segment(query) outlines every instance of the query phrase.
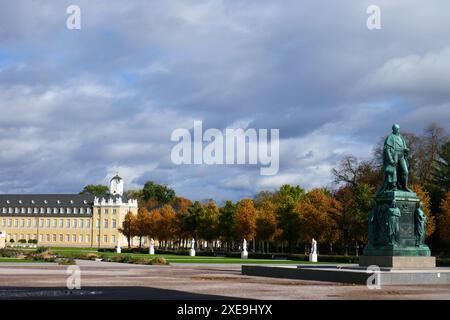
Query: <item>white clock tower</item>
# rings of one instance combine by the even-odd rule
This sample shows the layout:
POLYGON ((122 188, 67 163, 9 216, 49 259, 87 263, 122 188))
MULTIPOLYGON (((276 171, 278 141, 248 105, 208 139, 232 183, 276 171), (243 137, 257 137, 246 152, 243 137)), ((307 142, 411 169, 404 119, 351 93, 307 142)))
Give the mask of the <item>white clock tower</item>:
POLYGON ((110 194, 113 195, 118 195, 122 196, 123 194, 123 187, 124 185, 123 180, 117 173, 116 176, 113 177, 110 182, 110 194))

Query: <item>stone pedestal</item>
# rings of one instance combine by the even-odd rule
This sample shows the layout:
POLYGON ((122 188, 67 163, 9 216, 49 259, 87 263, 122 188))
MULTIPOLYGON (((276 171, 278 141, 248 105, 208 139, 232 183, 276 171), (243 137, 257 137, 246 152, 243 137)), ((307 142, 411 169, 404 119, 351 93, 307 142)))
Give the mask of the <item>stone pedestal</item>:
POLYGON ((195 254, 195 249, 190 249, 189 252, 189 256, 193 257, 194 255, 195 257, 196 252, 195 254))
POLYGON ((364 249, 364 255, 360 257, 360 266, 376 265, 380 267, 395 268, 431 268, 435 267, 435 257, 430 257, 431 253, 429 247, 421 242, 417 234, 417 228, 416 217, 420 200, 414 192, 398 191, 388 191, 376 196, 376 206, 369 218, 369 243, 364 249), (389 237, 390 227, 396 219, 398 226, 398 232, 394 241, 389 237), (393 202, 400 211, 398 217, 388 216, 393 213, 388 210, 393 207, 393 202))
POLYGON ((149 254, 152 255, 156 254, 155 253, 154 248, 153 246, 150 246, 149 250, 149 254))
POLYGON ((317 253, 310 253, 309 256, 309 261, 312 262, 318 262, 317 253))
POLYGON ((241 252, 241 259, 248 259, 248 252, 249 251, 245 250, 241 252))
POLYGON ((121 247, 120 246, 116 246, 116 253, 121 253, 121 247))

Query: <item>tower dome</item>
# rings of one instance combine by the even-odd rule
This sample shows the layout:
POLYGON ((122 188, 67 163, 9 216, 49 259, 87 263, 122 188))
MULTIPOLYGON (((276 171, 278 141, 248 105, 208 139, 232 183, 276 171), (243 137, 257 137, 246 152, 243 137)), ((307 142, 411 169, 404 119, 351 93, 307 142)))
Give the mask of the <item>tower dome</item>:
POLYGON ((122 196, 123 194, 123 180, 116 172, 116 175, 111 179, 110 184, 110 194, 113 195, 118 195, 122 196))

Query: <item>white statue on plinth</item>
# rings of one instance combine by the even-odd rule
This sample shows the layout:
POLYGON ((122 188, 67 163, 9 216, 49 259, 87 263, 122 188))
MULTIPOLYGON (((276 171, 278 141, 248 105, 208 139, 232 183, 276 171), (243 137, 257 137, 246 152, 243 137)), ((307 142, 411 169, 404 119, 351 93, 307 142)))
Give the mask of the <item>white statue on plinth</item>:
POLYGON ((154 255, 155 254, 154 249, 154 240, 152 237, 150 240, 149 254, 152 255, 154 255))
POLYGON ((241 255, 241 259, 248 259, 247 242, 245 238, 244 237, 243 243, 241 255))
POLYGON ((309 257, 309 261, 312 262, 316 262, 318 261, 317 254, 317 242, 313 237, 311 247, 311 251, 309 257))
POLYGON ((118 239, 116 246, 116 253, 121 253, 120 239, 118 239))
POLYGON ((0 248, 5 248, 6 246, 6 232, 4 231, 0 231, 0 248))
POLYGON ((195 240, 196 239, 192 238, 191 243, 191 247, 189 253, 190 256, 195 256, 195 240))

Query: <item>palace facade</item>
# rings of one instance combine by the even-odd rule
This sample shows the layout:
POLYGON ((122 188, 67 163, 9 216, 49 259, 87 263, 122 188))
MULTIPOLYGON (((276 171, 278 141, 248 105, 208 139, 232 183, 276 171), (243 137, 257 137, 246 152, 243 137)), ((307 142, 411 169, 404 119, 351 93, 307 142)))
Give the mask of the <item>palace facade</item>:
POLYGON ((122 225, 125 215, 130 211, 136 214, 138 209, 137 199, 127 199, 123 194, 123 179, 117 175, 111 179, 109 193, 99 197, 87 194, 32 194, 22 195, 4 194, 0 195, 0 231, 6 238, 6 243, 17 243, 36 239, 38 245, 48 246, 95 247, 113 247, 127 244, 126 239, 118 230, 122 225))

